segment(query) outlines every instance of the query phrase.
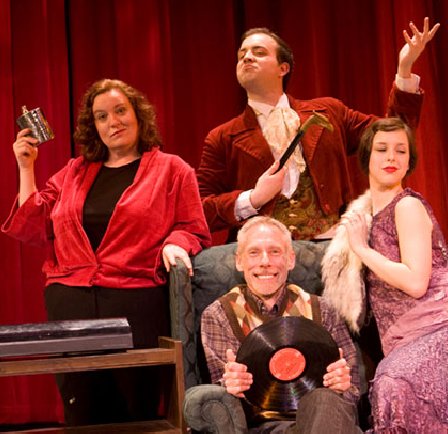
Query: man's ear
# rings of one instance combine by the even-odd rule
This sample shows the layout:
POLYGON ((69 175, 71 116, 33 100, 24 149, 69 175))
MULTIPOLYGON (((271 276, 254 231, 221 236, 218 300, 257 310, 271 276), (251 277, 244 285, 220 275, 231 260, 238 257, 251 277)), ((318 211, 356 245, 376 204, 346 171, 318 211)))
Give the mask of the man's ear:
POLYGON ((280 64, 280 69, 281 75, 282 77, 289 73, 290 71, 290 65, 286 62, 282 62, 284 63, 280 64))
POLYGON ((241 272, 243 272, 242 260, 240 255, 237 253, 236 252, 235 261, 236 269, 241 272))
POLYGON ((296 262, 296 257, 295 253, 293 249, 291 249, 291 251, 288 256, 288 260, 287 269, 290 270, 294 269, 296 262))

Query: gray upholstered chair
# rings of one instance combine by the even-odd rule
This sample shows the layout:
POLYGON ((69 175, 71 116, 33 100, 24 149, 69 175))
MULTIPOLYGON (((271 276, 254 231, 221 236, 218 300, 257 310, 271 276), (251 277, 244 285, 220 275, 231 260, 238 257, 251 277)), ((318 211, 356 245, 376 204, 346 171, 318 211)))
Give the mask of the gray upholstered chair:
MULTIPOLYGON (((247 432, 246 423, 239 400, 226 393, 224 388, 216 385, 204 384, 210 382, 201 344, 199 327, 201 312, 212 302, 237 284, 243 282, 243 275, 235 269, 235 255, 236 243, 208 248, 193 258, 194 277, 190 279, 183 263, 179 262, 170 274, 170 296, 172 337, 183 341, 186 394, 184 405, 184 414, 187 424, 197 431, 236 434, 247 432)), ((290 272, 289 280, 311 293, 320 294, 323 288, 320 264, 328 242, 294 241, 293 245, 296 253, 296 267, 290 272)))

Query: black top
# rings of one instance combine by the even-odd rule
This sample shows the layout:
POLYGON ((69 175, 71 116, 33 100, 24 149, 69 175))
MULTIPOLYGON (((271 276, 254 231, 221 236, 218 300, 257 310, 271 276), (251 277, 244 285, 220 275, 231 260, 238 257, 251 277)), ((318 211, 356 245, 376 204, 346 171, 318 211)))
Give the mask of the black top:
POLYGON ((98 174, 86 198, 83 211, 83 227, 90 241, 93 250, 96 251, 102 240, 107 228, 108 224, 116 205, 125 189, 130 186, 133 182, 141 160, 140 158, 120 167, 107 167, 103 165, 98 174))

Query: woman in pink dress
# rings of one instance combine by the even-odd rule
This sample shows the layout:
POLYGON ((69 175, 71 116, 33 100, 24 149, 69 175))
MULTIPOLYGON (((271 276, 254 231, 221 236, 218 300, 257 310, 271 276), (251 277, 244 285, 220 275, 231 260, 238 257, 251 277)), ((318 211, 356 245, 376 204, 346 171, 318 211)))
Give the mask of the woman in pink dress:
POLYGON ((446 242, 430 206, 420 194, 402 185, 404 178, 415 168, 416 160, 415 138, 407 125, 395 117, 377 120, 365 132, 358 150, 362 169, 369 177, 370 191, 351 204, 339 227, 339 240, 335 239, 323 264, 326 283, 326 295, 345 318, 353 330, 357 330, 366 294, 376 320, 385 357, 378 365, 370 391, 374 433, 448 433, 448 255, 446 242), (343 282, 358 265, 365 270, 364 279, 358 278, 358 284, 343 282), (347 254, 341 253, 340 245, 345 236, 347 254), (339 257, 335 250, 338 243, 339 257))

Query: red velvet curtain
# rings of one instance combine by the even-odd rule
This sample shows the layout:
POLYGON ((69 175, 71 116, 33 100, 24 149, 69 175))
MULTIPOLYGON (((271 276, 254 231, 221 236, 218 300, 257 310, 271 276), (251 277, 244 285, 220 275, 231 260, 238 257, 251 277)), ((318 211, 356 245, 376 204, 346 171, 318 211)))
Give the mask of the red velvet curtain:
MULTIPOLYGON (((15 119, 20 113, 21 106, 42 107, 57 137, 40 147, 36 173, 39 187, 76 152, 71 137, 80 99, 89 84, 103 77, 119 78, 142 90, 155 105, 166 151, 180 155, 194 167, 198 166, 204 137, 211 128, 231 118, 242 110, 245 98, 235 79, 236 52, 242 31, 255 26, 266 26, 278 32, 294 48, 296 67, 288 90, 292 95, 304 99, 320 96, 332 96, 342 99, 347 105, 365 112, 382 114, 396 69, 397 55, 403 43, 402 31, 412 19, 421 29, 424 16, 429 16, 431 23, 441 21, 442 27, 415 67, 426 93, 418 140, 419 154, 418 170, 409 178, 409 185, 423 193, 433 206, 446 235, 448 231, 447 211, 448 157, 443 150, 448 137, 445 130, 448 68, 448 2, 437 0, 214 0, 0 0, 0 117, 2 132, 0 168, 3 184, 0 194, 0 220, 4 221, 8 215, 17 190, 17 170, 11 147, 16 134, 15 119)), ((0 324, 17 324, 44 320, 42 264, 43 252, 0 235, 2 302, 0 306, 0 324)), ((0 424, 61 420, 61 409, 52 377, 0 378, 0 424)), ((354 184, 360 191, 366 184, 353 163, 354 184)))

